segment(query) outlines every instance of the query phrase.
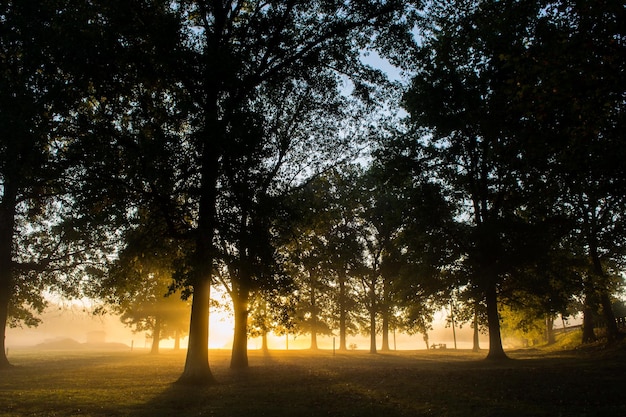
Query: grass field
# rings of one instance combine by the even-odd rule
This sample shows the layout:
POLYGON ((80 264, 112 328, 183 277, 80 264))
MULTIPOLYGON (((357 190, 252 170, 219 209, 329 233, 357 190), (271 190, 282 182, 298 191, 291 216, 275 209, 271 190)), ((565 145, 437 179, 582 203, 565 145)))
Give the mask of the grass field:
POLYGON ((343 353, 298 351, 272 351, 268 357, 257 351, 250 351, 250 369, 236 372, 228 368, 230 356, 229 351, 210 351, 210 363, 218 384, 207 387, 185 387, 172 384, 182 372, 185 354, 165 351, 157 356, 143 352, 43 351, 23 350, 9 353, 14 369, 0 371, 0 416, 354 416, 469 416, 626 416, 626 358, 623 347, 609 350, 563 350, 531 349, 508 352, 513 360, 497 363, 484 362, 486 352, 476 353, 460 350, 402 351, 373 355, 360 351, 343 353))

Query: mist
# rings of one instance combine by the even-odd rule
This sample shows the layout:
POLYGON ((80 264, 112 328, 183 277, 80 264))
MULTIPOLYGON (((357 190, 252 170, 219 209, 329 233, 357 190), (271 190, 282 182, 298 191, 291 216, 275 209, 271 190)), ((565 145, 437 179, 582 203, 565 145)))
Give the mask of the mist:
POLYGON ((39 318, 43 321, 36 327, 20 327, 7 329, 6 342, 8 348, 15 347, 30 347, 67 339, 71 339, 79 343, 92 345, 103 344, 125 344, 129 349, 134 340, 135 346, 143 345, 144 337, 143 333, 134 334, 129 328, 123 325, 118 316, 106 315, 99 316, 91 314, 87 308, 80 305, 74 305, 67 307, 49 307, 39 318))
MULTIPOLYGON (((111 315, 93 315, 88 306, 74 304, 69 306, 50 306, 40 317, 42 321, 40 325, 32 328, 24 327, 7 329, 6 343, 8 348, 32 347, 53 348, 56 343, 69 339, 87 347, 118 349, 124 348, 131 349, 149 348, 151 341, 143 331, 135 333, 121 322, 119 316, 111 315)), ((233 318, 227 314, 215 310, 211 315, 210 324, 209 347, 213 349, 228 349, 232 348, 233 326, 233 318)), ((454 335, 451 327, 446 327, 446 314, 442 312, 435 317, 432 330, 428 334, 429 345, 445 344, 448 349, 454 348, 454 335)), ((271 333, 268 336, 268 347, 275 350, 294 349, 308 349, 310 345, 310 335, 306 334, 277 336, 271 333)), ((390 332, 389 338, 391 350, 420 350, 427 348, 422 334, 410 335, 398 332, 390 332)), ((473 330, 468 324, 460 328, 456 327, 456 347, 460 349, 472 349, 473 330)), ((369 349, 369 335, 354 335, 347 338, 347 343, 357 350, 369 349)), ((333 340, 338 348, 338 336, 318 336, 318 345, 320 349, 333 349, 333 340)), ((261 338, 249 338, 248 345, 249 349, 260 349, 262 344, 261 338)), ((173 348, 173 340, 164 339, 160 343, 160 348, 173 348)), ((480 348, 488 348, 488 339, 486 335, 480 334, 480 348)), ((182 338, 181 347, 186 348, 187 338, 182 338)), ((511 341, 511 348, 518 344, 511 341)), ((377 341, 380 347, 381 339, 380 335, 377 341)))

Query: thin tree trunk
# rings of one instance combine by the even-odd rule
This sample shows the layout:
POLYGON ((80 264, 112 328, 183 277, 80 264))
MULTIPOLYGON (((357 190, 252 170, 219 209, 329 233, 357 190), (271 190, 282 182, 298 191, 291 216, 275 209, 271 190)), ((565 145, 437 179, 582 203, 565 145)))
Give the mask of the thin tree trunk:
POLYGON ((376 337, 376 314, 375 310, 373 306, 371 306, 370 315, 370 348, 369 352, 373 354, 377 354, 376 337))
POLYGON ((480 350, 479 328, 478 313, 478 303, 476 303, 474 308, 473 329, 473 346, 472 351, 475 352, 479 352, 480 350))
POLYGON ((152 333, 152 340, 151 351, 150 353, 154 355, 159 353, 159 347, 161 336, 160 337, 161 329, 161 321, 159 317, 160 316, 156 316, 152 333))
POLYGON ((180 330, 176 329, 175 331, 174 342, 174 351, 179 351, 180 349, 180 330))
POLYGON ((547 344, 554 344, 556 341, 554 330, 554 318, 552 315, 548 314, 547 316, 546 314, 546 338, 547 344))
POLYGON ((389 307, 389 284, 386 278, 383 281, 383 302, 381 311, 382 313, 382 323, 381 327, 382 335, 382 340, 381 351, 386 352, 390 351, 389 338, 389 322, 390 318, 389 307))
POLYGON ((382 340, 381 351, 383 352, 387 352, 391 350, 390 348, 389 341, 389 316, 387 312, 385 311, 382 317, 382 324, 381 328, 382 332, 382 340))
POLYGON ((310 293, 311 315, 311 337, 310 350, 318 350, 317 337, 318 318, 317 315, 317 307, 316 290, 315 292, 316 284, 316 276, 314 272, 309 271, 310 283, 310 293))
POLYGON ((373 354, 377 354, 376 337, 376 309, 377 305, 376 300, 376 291, 375 293, 376 285, 376 276, 372 274, 370 285, 370 298, 369 302, 370 314, 370 348, 369 352, 373 354))
POLYGON ((339 289, 339 351, 347 351, 347 301, 346 278, 346 273, 344 268, 341 268, 338 273, 339 289))

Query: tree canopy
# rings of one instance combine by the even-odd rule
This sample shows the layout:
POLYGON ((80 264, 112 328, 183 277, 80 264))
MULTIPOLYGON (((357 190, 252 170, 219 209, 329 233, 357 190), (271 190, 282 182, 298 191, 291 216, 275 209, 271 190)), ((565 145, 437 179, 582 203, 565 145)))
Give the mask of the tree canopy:
MULTIPOLYGON (((373 354, 380 334, 386 351, 390 329, 427 335, 434 311, 454 304, 457 317, 489 332, 489 358, 505 358, 500 329, 502 314, 521 326, 543 316, 547 324, 579 302, 585 313, 585 341, 596 339, 592 318, 603 317, 609 342, 621 337, 612 307, 623 280, 626 182, 623 139, 625 91, 624 8, 618 2, 445 0, 287 1, 36 1, 3 1, 0 14, 0 326, 36 323, 48 291, 101 298, 140 330, 149 329, 156 342, 178 320, 162 313, 171 303, 190 310, 187 357, 180 383, 214 383, 208 356, 208 314, 212 286, 221 285, 232 301, 235 323, 231 368, 247 368, 247 336, 270 331, 310 334, 313 349, 317 334, 339 334, 342 350, 349 334, 369 332, 373 354), (369 53, 396 67, 405 83, 393 80, 366 58, 369 53)), ((9 366, 3 348, 0 366, 9 366)))

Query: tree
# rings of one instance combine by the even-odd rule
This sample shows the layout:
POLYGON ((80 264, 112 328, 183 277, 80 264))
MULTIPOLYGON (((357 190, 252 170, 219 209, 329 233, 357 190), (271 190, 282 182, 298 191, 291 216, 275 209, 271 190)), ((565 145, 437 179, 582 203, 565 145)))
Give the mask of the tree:
POLYGON ((326 205, 326 211, 329 223, 326 227, 327 252, 331 294, 333 301, 333 323, 332 327, 339 330, 339 350, 347 351, 347 336, 358 332, 358 317, 360 313, 356 298, 357 297, 358 279, 362 274, 364 269, 363 256, 363 248, 359 241, 360 228, 362 223, 361 216, 362 206, 360 202, 361 189, 358 185, 362 171, 358 166, 345 165, 328 173, 325 177, 328 181, 327 191, 329 195, 329 199, 326 205))
POLYGON ((402 121, 397 121, 396 128, 385 135, 380 135, 373 153, 373 161, 363 180, 367 189, 363 219, 370 229, 370 240, 378 243, 382 249, 379 269, 382 282, 381 310, 383 341, 383 351, 389 348, 388 338, 389 324, 411 333, 420 332, 426 335, 431 323, 434 308, 449 296, 450 283, 446 272, 459 257, 454 240, 456 229, 453 219, 455 206, 449 200, 441 186, 430 178, 427 168, 427 156, 411 134, 401 131, 402 121))
MULTIPOLYGON (((594 3, 552 2, 546 6, 546 15, 538 21, 535 41, 524 60, 542 63, 542 69, 523 67, 516 72, 525 89, 525 94, 519 106, 525 110, 534 124, 553 138, 548 157, 557 163, 552 167, 553 177, 560 188, 558 205, 573 223, 571 236, 576 242, 578 257, 587 259, 587 270, 584 278, 586 310, 595 309, 600 305, 606 322, 609 342, 620 338, 611 307, 611 295, 613 289, 611 265, 623 262, 624 232, 624 173, 621 161, 626 152, 620 133, 624 123, 624 104, 623 93, 626 87, 623 78, 619 76, 626 66, 623 40, 626 35, 623 24, 624 8, 611 2, 594 3), (527 111, 531 103, 543 101, 542 107, 532 112, 527 111)), ((586 331, 582 337, 587 341, 595 338, 592 332, 586 331)))
MULTIPOLYGON (((134 199, 140 197, 158 209, 171 226, 172 234, 191 241, 193 248, 185 268, 184 282, 193 292, 192 310, 186 366, 180 382, 206 383, 213 381, 208 362, 208 305, 213 267, 220 254, 215 244, 218 237, 220 211, 230 209, 220 205, 224 171, 235 171, 225 164, 245 158, 263 136, 248 135, 239 128, 244 117, 243 127, 258 126, 248 109, 254 108, 255 98, 266 86, 317 82, 316 73, 333 71, 338 81, 340 74, 357 75, 359 92, 367 91, 369 75, 380 75, 360 64, 359 53, 376 36, 378 44, 393 36, 397 39, 405 25, 403 1, 373 1, 354 3, 332 2, 261 2, 235 1, 223 2, 187 1, 173 2, 156 1, 129 6, 120 5, 121 12, 113 11, 110 23, 124 55, 138 46, 137 56, 152 64, 149 71, 137 61, 132 62, 133 75, 123 96, 95 86, 92 99, 99 115, 112 121, 107 129, 121 140, 104 147, 110 155, 125 153, 145 162, 146 158, 141 151, 159 156, 157 168, 149 164, 135 170, 136 177, 122 176, 122 183, 131 182, 134 199), (127 25, 115 26, 125 20, 127 25)), ((128 65, 114 68, 121 71, 114 81, 125 78, 128 65)), ((399 39, 406 43, 411 39, 407 30, 399 39)), ((125 155, 124 160, 132 163, 133 158, 125 155)))
POLYGON ((309 334, 311 339, 310 349, 318 350, 317 339, 318 334, 331 334, 332 300, 333 288, 331 284, 333 277, 333 272, 329 264, 331 253, 334 249, 331 245, 329 233, 332 229, 335 218, 332 209, 331 175, 321 175, 313 179, 291 196, 289 203, 293 218, 291 225, 291 234, 292 238, 286 241, 283 250, 286 254, 288 271, 293 277, 296 284, 297 298, 298 302, 295 310, 297 327, 300 332, 309 334))
POLYGON ((460 214, 465 232, 456 238, 462 250, 464 267, 470 272, 470 282, 480 288, 487 312, 490 342, 489 359, 506 358, 502 347, 498 309, 499 298, 524 278, 520 272, 553 249, 564 232, 558 216, 547 202, 552 194, 541 191, 548 174, 539 147, 545 137, 528 136, 524 128, 526 119, 516 111, 516 95, 510 93, 514 66, 503 65, 503 57, 522 56, 532 43, 534 22, 541 13, 539 4, 508 2, 502 5, 479 1, 461 5, 453 1, 433 3, 426 14, 423 48, 419 60, 420 65, 405 101, 413 123, 430 129, 422 139, 437 158, 435 177, 446 185, 464 207, 460 214))
POLYGON ((87 227, 88 219, 76 215, 74 201, 70 198, 71 182, 67 175, 70 165, 67 155, 68 136, 74 133, 72 124, 67 122, 80 104, 80 90, 85 86, 77 77, 69 57, 71 40, 84 27, 80 21, 85 11, 79 3, 73 11, 77 14, 68 13, 65 3, 53 1, 23 1, 19 2, 2 2, 0 10, 0 149, 0 368, 10 366, 5 354, 5 330, 7 325, 36 325, 39 320, 36 316, 46 305, 43 291, 59 291, 69 296, 78 294, 78 284, 88 264, 95 266, 99 260, 87 227))
MULTIPOLYGON (((113 312, 120 315, 120 320, 136 332, 146 331, 152 340, 151 354, 158 354, 160 341, 167 338, 175 338, 175 345, 179 346, 180 337, 187 332, 190 305, 182 296, 180 288, 176 288, 173 276, 176 264, 180 262, 183 248, 177 246, 174 240, 164 238, 166 226, 155 223, 144 217, 143 224, 135 229, 129 230, 124 238, 127 247, 120 250, 117 258, 109 268, 107 277, 98 282, 97 289, 92 289, 95 298, 104 299, 113 312)), ((102 305, 98 313, 104 313, 107 307, 102 305)))
POLYGON ((221 257, 227 265, 227 273, 221 275, 223 284, 233 300, 235 316, 235 333, 231 367, 247 367, 247 318, 249 301, 259 291, 267 291, 286 283, 276 259, 277 246, 286 239, 282 234, 292 227, 277 221, 285 200, 301 186, 303 172, 307 171, 305 177, 315 177, 337 159, 353 154, 358 137, 340 138, 341 130, 354 126, 355 121, 348 118, 348 100, 339 92, 335 74, 318 72, 316 82, 296 83, 291 82, 261 89, 241 120, 249 120, 249 125, 240 130, 241 140, 247 144, 233 153, 225 153, 222 193, 218 204, 226 209, 219 212, 221 257))

